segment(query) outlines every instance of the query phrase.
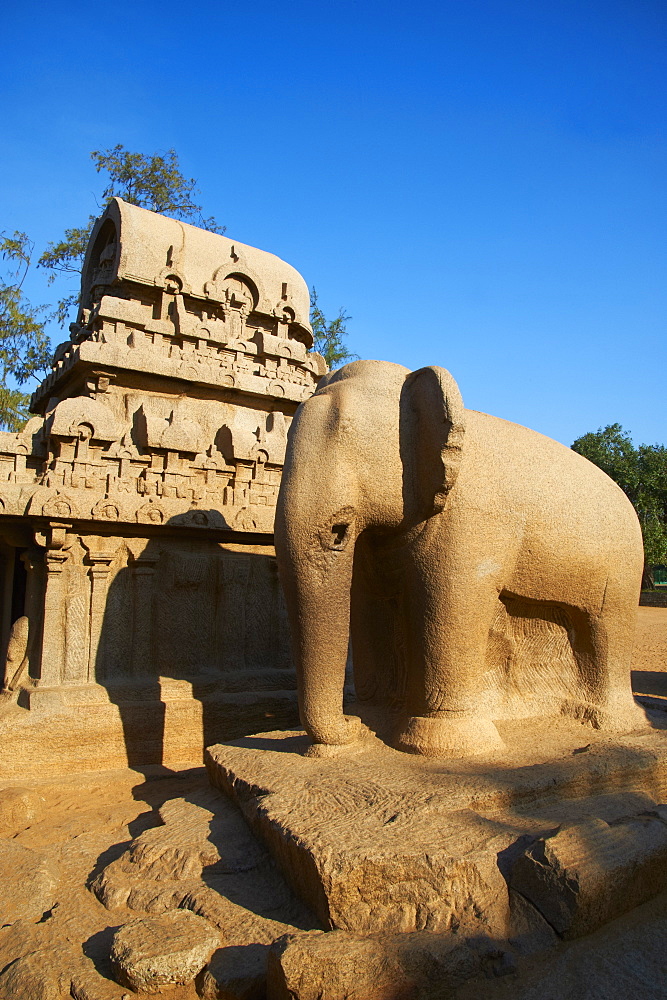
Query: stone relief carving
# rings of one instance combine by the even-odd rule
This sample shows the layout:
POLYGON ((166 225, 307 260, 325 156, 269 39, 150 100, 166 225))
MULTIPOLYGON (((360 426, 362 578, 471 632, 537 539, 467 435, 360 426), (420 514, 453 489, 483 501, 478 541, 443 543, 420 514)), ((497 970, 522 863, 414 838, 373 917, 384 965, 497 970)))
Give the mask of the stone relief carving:
MULTIPOLYGON (((4 502, 13 513, 117 522, 163 524, 198 507, 221 510, 225 526, 237 531, 271 531, 288 426, 296 405, 311 394, 326 367, 320 355, 307 353, 313 339, 308 324, 309 299, 305 283, 292 268, 271 255, 114 200, 92 236, 82 281, 82 308, 69 340, 56 349, 52 371, 33 396, 32 407, 38 413, 19 434, 0 434, 0 480, 10 487, 4 502)), ((193 518, 190 525, 220 528, 220 523, 193 518)))

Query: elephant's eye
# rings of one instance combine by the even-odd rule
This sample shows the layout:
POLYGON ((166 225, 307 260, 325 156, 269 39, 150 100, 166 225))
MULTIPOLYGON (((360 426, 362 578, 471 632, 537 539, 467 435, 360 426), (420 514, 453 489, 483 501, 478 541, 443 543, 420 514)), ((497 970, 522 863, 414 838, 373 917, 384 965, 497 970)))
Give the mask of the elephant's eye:
POLYGON ((344 546, 349 526, 348 524, 335 524, 331 526, 332 538, 331 547, 335 549, 342 549, 344 546))
POLYGON ((355 536, 355 510, 351 507, 344 507, 332 514, 331 519, 320 526, 317 530, 320 544, 325 551, 343 551, 355 536))

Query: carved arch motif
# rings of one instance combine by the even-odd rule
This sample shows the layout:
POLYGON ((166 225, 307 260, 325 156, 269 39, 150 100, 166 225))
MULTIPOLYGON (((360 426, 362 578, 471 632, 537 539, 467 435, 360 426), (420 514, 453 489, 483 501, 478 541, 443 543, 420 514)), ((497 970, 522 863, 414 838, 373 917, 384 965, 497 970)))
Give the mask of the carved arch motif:
POLYGON ((226 263, 215 271, 210 281, 206 283, 204 290, 207 296, 211 299, 221 303, 229 308, 244 308, 248 314, 260 306, 260 301, 264 296, 260 281, 254 273, 248 273, 226 263))

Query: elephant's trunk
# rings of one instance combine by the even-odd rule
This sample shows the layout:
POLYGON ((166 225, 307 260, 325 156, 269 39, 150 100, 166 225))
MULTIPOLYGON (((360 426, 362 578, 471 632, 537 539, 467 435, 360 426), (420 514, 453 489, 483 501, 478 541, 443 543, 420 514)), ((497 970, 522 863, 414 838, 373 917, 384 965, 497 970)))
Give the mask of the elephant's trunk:
POLYGON ((293 649, 297 671, 300 716, 302 724, 314 743, 336 745, 348 743, 355 738, 351 727, 343 714, 343 691, 349 639, 350 599, 354 543, 350 538, 344 551, 324 550, 306 552, 293 544, 294 532, 292 523, 287 531, 280 514, 276 522, 276 553, 290 621, 293 649))

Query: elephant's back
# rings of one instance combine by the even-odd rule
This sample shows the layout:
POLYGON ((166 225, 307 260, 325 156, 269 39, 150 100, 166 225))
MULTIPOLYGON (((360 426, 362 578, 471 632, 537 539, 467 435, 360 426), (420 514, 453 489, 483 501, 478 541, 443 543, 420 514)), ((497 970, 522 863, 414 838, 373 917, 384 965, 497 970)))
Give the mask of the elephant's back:
POLYGON ((549 486, 551 496, 561 496, 567 507, 568 500, 592 500, 599 495, 607 503, 618 504, 621 508, 633 510, 625 492, 598 467, 565 445, 538 432, 506 420, 473 410, 466 410, 466 439, 465 450, 475 454, 475 464, 484 466, 487 475, 491 473, 515 486, 520 495, 533 492, 545 499, 539 491, 549 486))
POLYGON ((460 471, 474 492, 491 493, 500 502, 522 514, 528 520, 537 519, 542 527, 549 516, 554 530, 580 536, 613 533, 624 548, 624 538, 631 549, 641 543, 641 535, 635 511, 624 492, 601 469, 561 443, 520 425, 476 411, 468 410, 466 416, 465 460, 460 471))
POLYGON ((467 411, 464 455, 449 514, 468 525, 483 520, 485 536, 492 537, 507 571, 503 586, 513 593, 534 600, 561 602, 599 613, 611 580, 632 595, 639 586, 643 556, 641 532, 635 510, 619 487, 597 467, 562 444, 521 426, 474 411, 467 411))

